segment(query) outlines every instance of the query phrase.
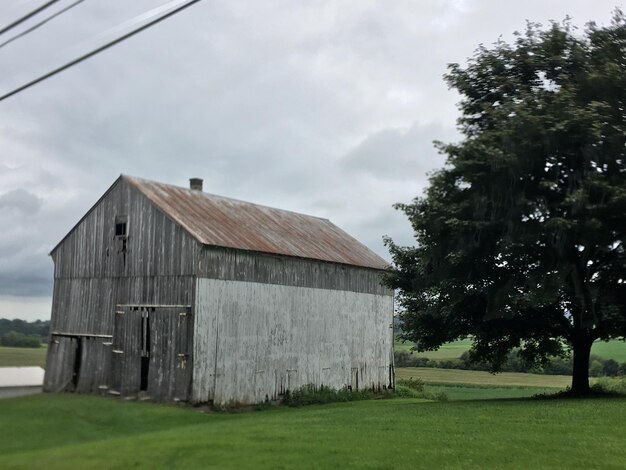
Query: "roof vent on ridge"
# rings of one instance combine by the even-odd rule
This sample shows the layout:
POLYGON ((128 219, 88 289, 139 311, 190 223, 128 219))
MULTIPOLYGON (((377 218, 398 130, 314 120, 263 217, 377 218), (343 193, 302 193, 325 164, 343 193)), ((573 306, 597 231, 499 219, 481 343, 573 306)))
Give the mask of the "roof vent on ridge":
POLYGON ((190 185, 190 189, 193 190, 202 191, 203 189, 203 179, 201 178, 191 178, 189 179, 190 185))

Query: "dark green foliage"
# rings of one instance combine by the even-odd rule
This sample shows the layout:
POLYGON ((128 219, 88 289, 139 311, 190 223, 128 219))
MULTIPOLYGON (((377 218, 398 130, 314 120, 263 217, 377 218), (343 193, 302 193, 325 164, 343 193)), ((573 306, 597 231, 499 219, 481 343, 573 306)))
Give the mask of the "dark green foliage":
MULTIPOLYGON (((445 369, 453 369, 483 371, 491 371, 491 365, 484 361, 477 360, 467 352, 463 353, 459 359, 447 360, 434 360, 424 357, 413 355, 406 351, 398 351, 394 353, 395 367, 421 367, 445 369)), ((547 358, 546 362, 541 366, 531 368, 526 362, 522 360, 516 348, 508 353, 507 357, 500 367, 499 372, 511 372, 553 375, 571 375, 573 370, 573 362, 571 357, 564 357, 556 356, 547 358)), ((590 355, 590 376, 595 377, 626 375, 626 362, 620 365, 613 359, 604 359, 595 355, 590 355)))
POLYGON ((603 369, 603 376, 611 376, 613 377, 618 375, 619 373, 619 365, 616 360, 610 359, 605 361, 604 360, 603 369))
POLYGON ((602 375, 603 371, 603 366, 601 362, 599 360, 595 359, 590 359, 589 374, 589 376, 594 377, 599 377, 602 375))
POLYGON ((461 94, 459 128, 465 138, 459 144, 439 145, 448 160, 445 168, 432 176, 426 194, 409 204, 398 204, 413 225, 417 247, 401 247, 387 240, 395 267, 386 274, 385 285, 398 290, 404 339, 418 344, 419 351, 433 350, 445 343, 471 335, 474 341, 470 353, 474 360, 487 362, 492 371, 502 370, 511 350, 518 348, 520 357, 530 369, 545 366, 551 356, 565 356, 570 348, 573 352, 573 393, 588 393, 589 351, 594 340, 626 336, 626 33, 626 17, 618 10, 607 28, 589 24, 581 36, 567 22, 544 29, 532 23, 511 45, 499 40, 492 48, 480 47, 465 67, 453 63, 445 80, 461 94))
POLYGON ((431 360, 427 358, 413 355, 407 351, 395 351, 394 354, 394 363, 396 367, 439 367, 439 361, 431 360))
POLYGON ((9 332, 0 336, 0 346, 16 347, 37 348, 41 347, 41 337, 38 335, 26 335, 13 331, 9 331, 9 332))
POLYGON ((550 375, 571 375, 573 370, 571 358, 555 357, 549 360, 547 364, 543 368, 543 373, 550 375))
POLYGON ((43 321, 41 320, 37 320, 33 322, 29 322, 19 319, 8 320, 10 319, 0 318, 0 337, 12 331, 26 335, 37 335, 44 339, 48 337, 50 322, 47 320, 43 321))
POLYGON ((33 322, 29 322, 19 319, 7 320, 9 319, 0 319, 0 345, 4 346, 17 347, 40 348, 41 342, 48 338, 50 322, 48 321, 37 320, 33 322))

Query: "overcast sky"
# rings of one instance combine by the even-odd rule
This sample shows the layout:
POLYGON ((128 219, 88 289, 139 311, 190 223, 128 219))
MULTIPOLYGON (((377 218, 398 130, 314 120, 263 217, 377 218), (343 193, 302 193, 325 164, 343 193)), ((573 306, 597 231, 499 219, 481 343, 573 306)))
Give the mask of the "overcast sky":
MULTIPOLYGON (((488 44, 525 28, 525 19, 545 23, 570 15, 581 28, 589 19, 606 24, 619 1, 497 1, 429 0, 409 1, 233 1, 205 0, 135 37, 35 87, 0 103, 0 318, 49 319, 53 272, 49 251, 122 173, 187 187, 189 176, 203 177, 208 192, 328 218, 388 260, 381 236, 389 235, 400 244, 411 244, 411 229, 404 216, 391 208, 394 202, 408 202, 424 190, 429 172, 443 165, 443 158, 433 149, 432 140, 456 141, 457 96, 441 79, 448 63, 465 61, 480 43, 488 44)), ((27 36, 0 48, 0 95, 133 28, 132 18, 171 2, 163 0, 88 0, 27 36)), ((0 27, 42 4, 43 0, 1 0, 0 27)), ((4 41, 20 28, 0 36, 4 41)), ((62 0, 58 8, 72 2, 62 0)))

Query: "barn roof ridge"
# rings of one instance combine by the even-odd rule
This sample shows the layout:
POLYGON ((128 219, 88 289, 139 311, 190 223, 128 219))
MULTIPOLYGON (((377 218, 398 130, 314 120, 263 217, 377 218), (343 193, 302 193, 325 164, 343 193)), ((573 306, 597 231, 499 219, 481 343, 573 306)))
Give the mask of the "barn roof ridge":
POLYGON ((125 180, 146 197, 167 216, 203 245, 323 261, 380 270, 387 269, 389 263, 328 219, 240 200, 173 185, 122 174, 119 179, 125 180))
POLYGON ((217 194, 204 191, 193 190, 187 187, 168 183, 164 183, 157 181, 126 174, 120 174, 120 178, 131 182, 136 181, 161 185, 171 187, 194 194, 198 193, 210 198, 216 198, 259 207, 283 212, 290 213, 313 218, 333 223, 327 218, 305 213, 292 210, 279 208, 272 206, 257 203, 237 198, 217 194))

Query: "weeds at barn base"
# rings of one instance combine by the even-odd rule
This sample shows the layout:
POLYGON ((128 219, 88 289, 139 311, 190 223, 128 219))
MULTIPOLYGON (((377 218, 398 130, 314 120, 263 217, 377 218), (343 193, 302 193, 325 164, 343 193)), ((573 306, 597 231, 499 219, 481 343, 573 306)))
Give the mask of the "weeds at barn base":
POLYGON ((417 398, 441 401, 447 401, 448 397, 444 392, 434 393, 429 393, 424 391, 424 383, 419 379, 412 379, 397 381, 395 389, 389 389, 373 390, 369 389, 363 390, 351 390, 347 388, 335 389, 326 386, 316 387, 310 384, 288 392, 287 392, 281 403, 290 407, 299 407, 308 405, 355 401, 400 398, 417 398))

